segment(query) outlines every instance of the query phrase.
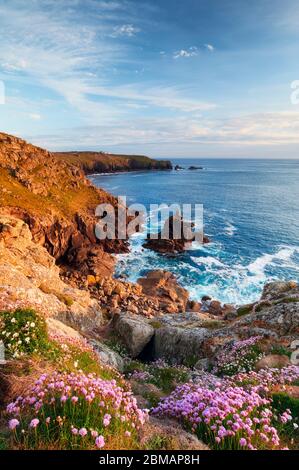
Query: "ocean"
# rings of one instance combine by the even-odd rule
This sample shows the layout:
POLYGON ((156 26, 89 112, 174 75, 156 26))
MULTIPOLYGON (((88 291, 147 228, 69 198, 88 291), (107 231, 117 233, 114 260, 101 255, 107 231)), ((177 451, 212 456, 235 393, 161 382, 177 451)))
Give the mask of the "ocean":
POLYGON ((224 303, 243 304, 255 301, 259 298, 264 284, 271 280, 299 280, 299 160, 203 159, 171 159, 174 165, 179 164, 187 169, 176 171, 157 171, 122 173, 110 175, 92 175, 90 178, 94 184, 107 190, 117 196, 127 196, 127 204, 140 203, 149 208, 150 204, 172 203, 187 204, 203 204, 205 233, 211 239, 211 243, 203 246, 196 245, 193 249, 174 258, 166 257, 142 248, 146 233, 135 234, 130 240, 131 250, 129 254, 118 255, 116 275, 126 275, 128 280, 135 281, 149 270, 158 269, 165 269, 174 273, 181 284, 189 290, 192 299, 200 300, 203 295, 208 295, 224 303), (203 170, 187 170, 190 165, 203 166, 203 170))

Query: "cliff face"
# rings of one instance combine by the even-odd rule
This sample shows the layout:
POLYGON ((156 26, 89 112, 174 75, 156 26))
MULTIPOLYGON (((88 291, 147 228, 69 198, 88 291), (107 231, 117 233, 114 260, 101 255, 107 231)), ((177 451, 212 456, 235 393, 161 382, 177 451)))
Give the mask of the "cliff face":
POLYGON ((13 216, 0 216, 0 311, 9 310, 13 308, 33 308, 40 312, 44 317, 56 317, 82 330, 98 327, 102 325, 103 319, 99 303, 89 295, 87 291, 78 289, 64 283, 61 279, 59 273, 59 268, 55 263, 55 259, 49 254, 45 248, 34 243, 28 225, 13 216))
POLYGON ((127 251, 126 241, 105 241, 98 244, 94 234, 94 227, 96 220, 94 215, 96 206, 101 203, 109 203, 116 206, 117 202, 115 198, 103 190, 93 187, 85 176, 81 168, 58 156, 15 137, 0 133, 0 213, 6 215, 12 215, 22 219, 29 225, 34 241, 45 246, 50 254, 84 273, 93 273, 99 275, 109 275, 113 268, 113 258, 109 253, 127 251))
POLYGON ((84 171, 85 174, 99 173, 124 171, 145 170, 171 170, 172 166, 171 162, 166 160, 157 160, 144 156, 107 154, 102 152, 65 152, 61 153, 56 153, 55 156, 63 161, 77 166, 84 171))

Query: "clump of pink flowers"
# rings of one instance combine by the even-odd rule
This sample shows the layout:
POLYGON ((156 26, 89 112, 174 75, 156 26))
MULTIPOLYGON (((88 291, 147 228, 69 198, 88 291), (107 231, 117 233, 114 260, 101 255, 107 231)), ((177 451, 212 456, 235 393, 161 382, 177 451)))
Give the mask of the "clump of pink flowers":
POLYGON ((241 373, 237 374, 230 379, 226 379, 231 383, 236 383, 239 385, 243 385, 249 387, 257 392, 269 392, 270 389, 276 386, 281 386, 283 389, 285 385, 291 384, 298 380, 299 380, 299 366, 294 365, 290 365, 281 369, 273 368, 268 368, 262 369, 258 372, 254 371, 250 371, 246 373, 241 373))
POLYGON ((245 449, 253 450, 259 448, 278 448, 280 443, 277 431, 271 424, 273 414, 270 408, 270 401, 253 391, 246 391, 241 387, 216 388, 212 390, 191 384, 185 384, 177 389, 154 410, 154 414, 175 418, 182 422, 202 439, 217 449, 245 449))
POLYGON ((240 372, 246 372, 252 370, 258 360, 263 357, 263 353, 258 350, 257 345, 261 338, 260 336, 256 336, 240 341, 234 341, 227 343, 216 357, 216 361, 214 365, 213 372, 217 375, 224 375, 231 376, 240 372))
POLYGON ((282 424, 292 421, 293 418, 289 409, 278 417, 272 407, 271 392, 277 386, 283 386, 294 382, 299 379, 299 366, 288 366, 281 370, 275 369, 267 369, 256 372, 241 373, 229 378, 220 379, 210 374, 205 375, 197 384, 189 383, 179 387, 168 397, 160 402, 157 408, 153 409, 153 413, 161 417, 170 417, 178 420, 205 442, 215 449, 246 449, 250 450, 261 449, 277 449, 281 447, 278 431, 282 424))
POLYGON ((67 449, 104 448, 106 440, 116 435, 120 439, 127 439, 135 433, 147 421, 147 412, 138 408, 137 403, 130 390, 126 390, 117 384, 116 380, 104 380, 93 374, 86 375, 82 374, 55 372, 51 374, 43 374, 26 394, 18 398, 7 406, 7 412, 11 417, 8 426, 13 433, 13 439, 24 448, 50 448, 55 442, 55 447, 67 449))
POLYGON ((142 371, 136 370, 129 374, 129 378, 133 380, 144 382, 150 381, 153 377, 148 371, 142 371))
POLYGON ((92 347, 85 338, 77 338, 59 334, 55 333, 55 334, 51 332, 51 333, 48 334, 50 340, 57 342, 60 346, 65 352, 69 352, 70 348, 75 348, 81 351, 82 352, 93 353, 94 351, 92 347))

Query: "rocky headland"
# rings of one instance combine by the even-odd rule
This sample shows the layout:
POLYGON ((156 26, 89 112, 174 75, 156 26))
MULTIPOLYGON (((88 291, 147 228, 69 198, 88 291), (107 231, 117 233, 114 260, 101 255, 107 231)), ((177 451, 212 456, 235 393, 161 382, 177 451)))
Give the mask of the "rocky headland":
POLYGON ((171 162, 167 160, 156 160, 146 156, 132 155, 121 155, 102 152, 81 152, 77 151, 75 152, 59 152, 54 154, 57 158, 79 167, 83 170, 85 174, 106 173, 110 173, 127 171, 148 170, 171 170, 172 166, 171 162))
MULTIPOLYGON (((116 156, 109 162, 110 154, 77 153, 53 154, 12 136, 0 133, 0 330, 9 362, 0 366, 0 403, 2 407, 10 403, 8 411, 12 415, 8 425, 12 434, 7 435, 6 413, 0 421, 0 443, 10 448, 28 448, 28 441, 16 440, 21 411, 23 425, 40 428, 41 436, 37 443, 33 438, 29 448, 66 448, 56 426, 52 429, 49 421, 44 425, 32 414, 31 395, 36 379, 42 395, 36 410, 50 413, 42 398, 49 395, 54 402, 59 395, 60 415, 55 417, 60 426, 69 426, 68 448, 132 448, 136 449, 279 448, 298 445, 298 437, 280 426, 292 419, 296 432, 299 389, 299 368, 295 366, 299 334, 299 287, 295 281, 273 282, 265 285, 261 298, 253 304, 240 306, 225 305, 206 296, 199 302, 190 299, 188 291, 181 286, 173 274, 165 271, 150 271, 135 284, 113 277, 114 254, 128 251, 128 242, 121 240, 98 242, 94 237, 95 208, 101 201, 116 205, 115 197, 91 185, 85 174, 100 171, 119 171, 120 158, 132 169, 139 157, 128 158, 116 156), (70 389, 75 397, 93 403, 99 396, 107 411, 100 417, 76 430, 62 404, 71 400, 70 389), (230 422, 225 410, 214 410, 219 421, 210 421, 210 399, 220 407, 229 400, 236 422, 230 422), (110 403, 112 395, 120 408, 118 414, 110 403), (111 434, 109 424, 112 419, 115 431, 111 434), (223 428, 231 430, 227 441, 223 428), (83 445, 76 432, 89 443, 83 445), (266 406, 269 410, 264 417, 260 415, 266 406), (199 395, 203 401, 200 409, 197 402, 199 395), (149 417, 143 408, 152 408, 149 417), (261 418, 268 429, 260 428, 261 418), (190 396, 195 408, 190 408, 190 396), (65 423, 59 421, 65 413, 65 423), (198 426, 202 419, 206 427, 198 426), (83 381, 85 392, 81 398, 83 381)), ((171 247, 156 249, 174 255, 181 251, 185 241, 170 240, 171 247)), ((155 161, 147 169, 157 169, 155 161)))

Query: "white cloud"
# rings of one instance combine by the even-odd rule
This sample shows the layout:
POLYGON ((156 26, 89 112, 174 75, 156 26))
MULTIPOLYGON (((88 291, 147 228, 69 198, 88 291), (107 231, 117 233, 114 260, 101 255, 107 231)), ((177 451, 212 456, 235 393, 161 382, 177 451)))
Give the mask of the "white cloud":
POLYGON ((214 46, 210 44, 205 44, 205 48, 212 52, 215 50, 214 46))
POLYGON ((62 129, 54 135, 36 136, 26 136, 38 145, 52 149, 69 149, 74 147, 74 142, 77 142, 77 147, 82 149, 93 148, 111 150, 115 147, 133 152, 137 149, 144 152, 148 149, 156 154, 162 156, 162 149, 172 149, 168 156, 176 152, 177 148, 179 153, 186 148, 191 155, 198 156, 201 148, 208 149, 217 149, 218 156, 228 155, 236 149, 235 156, 242 148, 242 155, 250 156, 251 149, 261 148, 261 152, 276 149, 299 145, 299 112, 277 112, 275 113, 262 113, 228 118, 224 117, 216 119, 207 119, 203 117, 196 119, 188 116, 184 118, 178 116, 175 120, 171 118, 142 118, 116 122, 111 127, 110 123, 97 126, 89 126, 73 129, 62 129))
POLYGON ((173 57, 175 59, 182 58, 186 58, 193 57, 198 55, 198 48, 194 46, 192 46, 187 49, 182 49, 178 51, 174 52, 173 57))
POLYGON ((13 72, 25 70, 28 66, 28 65, 27 61, 23 59, 19 59, 15 57, 12 57, 10 62, 5 62, 1 63, 1 67, 4 71, 9 72, 13 72))
POLYGON ((29 113, 28 115, 30 119, 38 121, 39 120, 41 120, 41 115, 36 113, 29 113))
POLYGON ((201 111, 206 111, 214 109, 218 106, 215 103, 202 101, 195 98, 185 98, 186 90, 175 87, 167 86, 169 87, 163 86, 145 87, 143 83, 135 83, 132 85, 127 85, 116 87, 103 87, 99 86, 95 87, 89 87, 89 92, 101 96, 115 98, 126 101, 128 100, 132 101, 134 100, 139 103, 146 103, 150 105, 173 110, 179 110, 183 112, 190 113, 201 111))
POLYGON ((113 32, 111 36, 114 37, 124 36, 131 37, 135 36, 135 35, 141 31, 140 28, 137 27, 131 24, 125 24, 120 26, 114 27, 113 32))
POLYGON ((125 2, 121 3, 122 2, 112 1, 108 0, 110 1, 100 1, 97 3, 97 7, 100 9, 105 10, 116 10, 120 9, 125 8, 125 2))

